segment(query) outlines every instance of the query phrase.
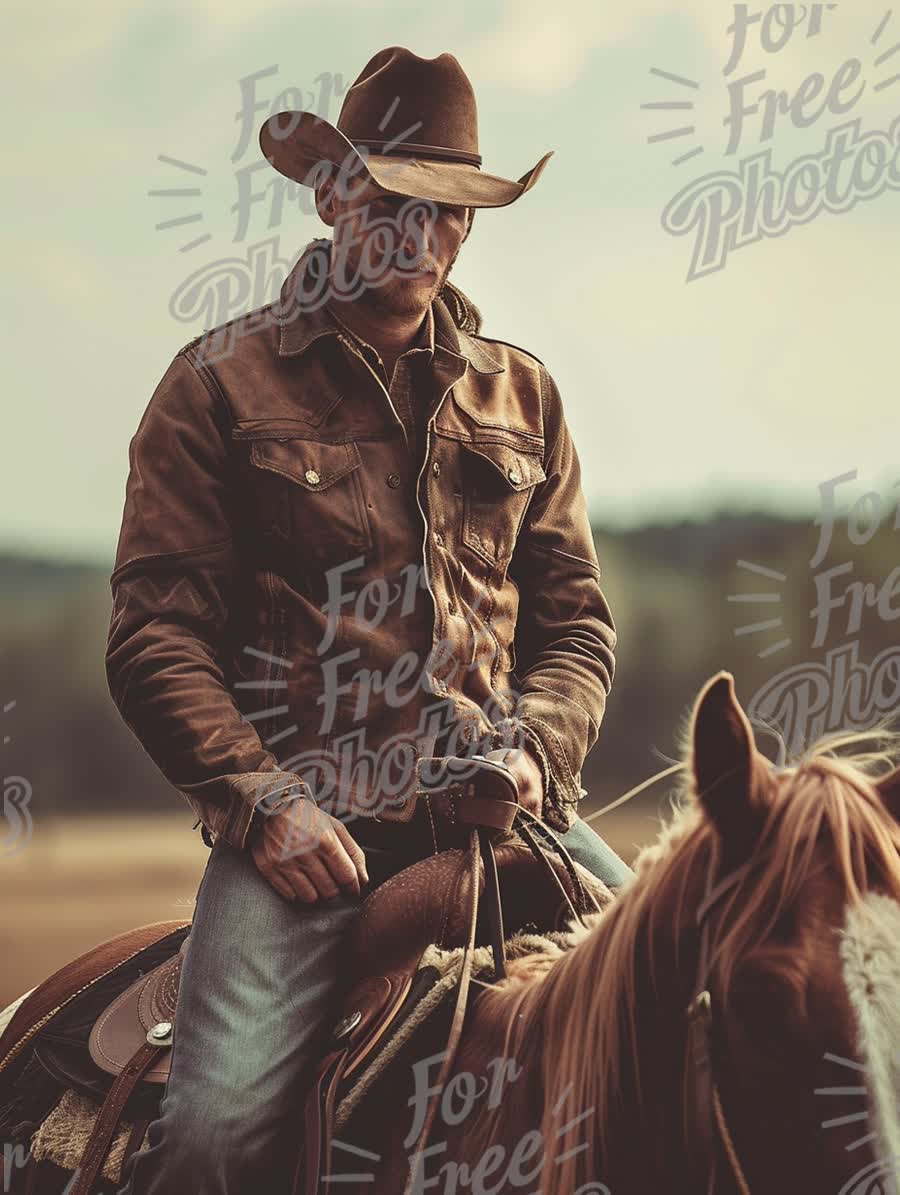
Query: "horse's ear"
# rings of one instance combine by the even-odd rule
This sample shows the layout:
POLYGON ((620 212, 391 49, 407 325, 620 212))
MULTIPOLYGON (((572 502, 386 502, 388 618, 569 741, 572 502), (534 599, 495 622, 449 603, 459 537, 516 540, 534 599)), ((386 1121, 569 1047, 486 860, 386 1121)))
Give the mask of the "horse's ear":
POLYGON ((733 675, 722 670, 707 682, 697 699, 692 718, 691 732, 692 768, 698 797, 707 815, 724 839, 739 847, 750 848, 763 823, 765 810, 763 798, 766 764, 756 749, 751 725, 736 696, 733 675))
POLYGON ((880 796, 896 820, 900 821, 900 766, 891 773, 879 779, 877 786, 880 796))

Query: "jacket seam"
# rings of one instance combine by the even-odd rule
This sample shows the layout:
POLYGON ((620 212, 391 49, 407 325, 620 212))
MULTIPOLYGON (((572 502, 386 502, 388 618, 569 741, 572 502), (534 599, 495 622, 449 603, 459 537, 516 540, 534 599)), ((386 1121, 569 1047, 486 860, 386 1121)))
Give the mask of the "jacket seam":
POLYGON ((210 341, 232 328, 245 324, 252 324, 255 316, 260 327, 252 326, 250 331, 255 332, 263 330, 273 324, 277 326, 277 308, 280 302, 276 300, 260 305, 230 319, 210 329, 206 329, 184 345, 180 353, 191 351, 205 341, 210 341))
POLYGON ((110 583, 116 580, 127 570, 133 566, 151 564, 177 558, 188 557, 192 555, 201 555, 233 543, 233 538, 229 537, 207 545, 182 549, 173 550, 168 552, 139 555, 132 558, 116 568, 110 575, 110 583))
MULTIPOLYGON (((549 371, 541 364, 540 374, 541 396, 542 432, 548 425, 548 420, 551 392, 549 371)), ((562 425, 565 414, 561 404, 556 429, 556 433, 551 442, 544 435, 545 447, 544 468, 547 473, 549 459, 559 443, 562 433, 562 425)))
POLYGON ((253 443, 259 441, 300 441, 304 443, 313 443, 318 445, 339 447, 360 442, 389 443, 402 437, 393 435, 385 436, 380 434, 348 433, 341 437, 322 439, 314 436, 299 434, 292 434, 293 429, 245 429, 235 426, 232 432, 232 440, 241 443, 253 443))
POLYGON ((203 384, 209 395, 223 407, 226 413, 232 430, 236 421, 235 416, 222 385, 212 366, 197 360, 192 347, 186 346, 180 353, 203 384))
POLYGON ((544 363, 534 353, 520 345, 494 337, 488 337, 476 332, 467 333, 470 337, 485 341, 487 343, 503 344, 513 348, 523 353, 535 361, 542 367, 544 363))
POLYGON ((541 362, 539 371, 541 394, 541 405, 542 433, 546 443, 546 437, 544 433, 547 426, 547 417, 549 405, 549 375, 547 369, 541 362))
POLYGON ((498 444, 526 454, 544 457, 545 444, 543 436, 515 429, 509 429, 511 433, 507 436, 495 434, 500 431, 500 426, 484 424, 478 426, 490 429, 493 434, 473 436, 436 424, 434 433, 442 438, 451 439, 462 444, 498 444), (530 441, 527 445, 514 437, 525 437, 530 441))
POLYGON ((527 697, 528 693, 545 693, 555 698, 566 701, 573 705, 586 718, 597 735, 599 735, 599 724, 585 707, 574 698, 560 691, 542 686, 536 686, 526 691, 523 695, 527 697))
POLYGON ((582 565, 588 567, 599 579, 602 575, 599 566, 595 564, 591 561, 563 551, 554 547, 537 543, 532 543, 527 546, 536 551, 543 552, 554 555, 565 561, 582 565))

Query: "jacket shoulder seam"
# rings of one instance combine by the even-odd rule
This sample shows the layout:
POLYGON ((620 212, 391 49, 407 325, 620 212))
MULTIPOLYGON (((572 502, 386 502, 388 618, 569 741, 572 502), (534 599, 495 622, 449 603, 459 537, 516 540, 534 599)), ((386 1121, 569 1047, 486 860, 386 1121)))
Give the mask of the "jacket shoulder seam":
POLYGON ((546 366, 541 362, 540 374, 542 423, 545 430, 545 467, 552 453, 558 445, 562 431, 562 426, 565 415, 561 396, 559 396, 558 416, 554 425, 550 418, 551 410, 551 376, 546 366), (552 427, 552 436, 546 433, 547 427, 552 427))
MULTIPOLYGON (((260 326, 264 328, 271 322, 277 322, 275 311, 278 305, 276 301, 262 304, 257 307, 236 316, 200 333, 194 337, 182 348, 181 352, 185 352, 194 348, 203 340, 211 340, 233 327, 242 323, 252 321, 256 316, 260 321, 260 326)), ((258 331, 255 327, 252 331, 258 331)))
POLYGON ((536 361, 539 365, 544 366, 544 362, 535 354, 529 350, 519 345, 494 337, 489 337, 476 333, 468 333, 469 336, 477 340, 483 341, 487 344, 502 344, 517 350, 536 361))
POLYGON ((202 382, 213 401, 222 405, 231 423, 235 423, 235 418, 224 389, 218 376, 212 367, 198 359, 194 350, 195 341, 181 349, 177 356, 182 356, 202 382))

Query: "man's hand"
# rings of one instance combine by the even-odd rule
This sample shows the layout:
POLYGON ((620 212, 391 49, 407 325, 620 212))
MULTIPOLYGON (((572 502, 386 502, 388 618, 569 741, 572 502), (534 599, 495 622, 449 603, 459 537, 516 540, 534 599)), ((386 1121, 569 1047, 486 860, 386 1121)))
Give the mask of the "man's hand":
POLYGON ((513 748, 505 747, 489 751, 484 757, 489 760, 496 760, 506 765, 518 783, 518 803, 539 818, 543 808, 543 777, 541 767, 536 758, 526 748, 513 748))
POLYGON ((258 870, 286 900, 311 903, 332 898, 341 893, 360 896, 361 887, 369 883, 364 852, 352 837, 343 822, 320 809, 312 800, 305 798, 290 803, 277 812, 262 816, 258 828, 254 825, 250 840, 250 850, 258 870))

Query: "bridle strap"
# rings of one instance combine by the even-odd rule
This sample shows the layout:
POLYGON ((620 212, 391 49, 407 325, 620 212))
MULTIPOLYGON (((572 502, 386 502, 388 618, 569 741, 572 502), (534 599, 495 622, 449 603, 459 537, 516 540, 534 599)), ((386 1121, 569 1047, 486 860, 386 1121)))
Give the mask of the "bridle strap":
POLYGON ((713 1080, 713 1102, 716 1120, 723 1147, 730 1164, 735 1182, 741 1195, 751 1195, 751 1191, 733 1141, 723 1109, 718 1087, 713 1080))
POLYGON ((702 1139, 709 1156, 707 1195, 715 1195, 717 1159, 714 1147, 716 1130, 740 1195, 752 1195, 731 1134, 714 1073, 712 1037, 713 1000, 708 986, 711 950, 709 917, 721 900, 739 886, 757 863, 754 859, 731 871, 717 884, 713 884, 714 859, 710 864, 707 874, 706 893, 697 911, 696 922, 700 932, 697 991, 687 1010, 691 1061, 693 1071, 691 1076, 695 1130, 702 1139))
POLYGON ((715 887, 711 886, 711 869, 708 875, 706 894, 697 911, 696 920, 698 927, 702 928, 705 924, 711 911, 730 890, 739 886, 757 863, 754 858, 730 872, 715 887))

